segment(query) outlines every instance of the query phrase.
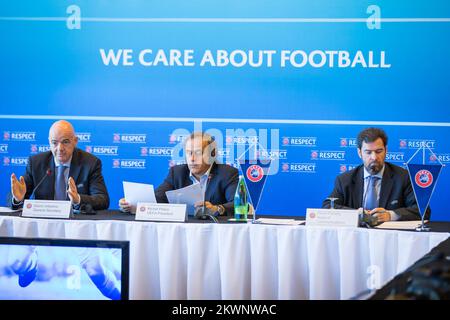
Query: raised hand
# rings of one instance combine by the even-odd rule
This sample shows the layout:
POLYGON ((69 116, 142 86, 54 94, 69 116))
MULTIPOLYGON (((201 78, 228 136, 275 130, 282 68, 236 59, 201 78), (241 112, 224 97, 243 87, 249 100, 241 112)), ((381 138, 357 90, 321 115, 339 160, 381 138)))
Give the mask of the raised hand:
POLYGON ((68 180, 68 190, 67 190, 69 198, 73 204, 79 204, 81 199, 80 200, 80 195, 78 194, 74 179, 71 176, 68 180))
POLYGON ((13 172, 11 175, 11 193, 16 201, 19 202, 23 201, 24 198, 26 193, 26 184, 24 179, 23 176, 20 176, 20 180, 18 180, 16 176, 13 172))

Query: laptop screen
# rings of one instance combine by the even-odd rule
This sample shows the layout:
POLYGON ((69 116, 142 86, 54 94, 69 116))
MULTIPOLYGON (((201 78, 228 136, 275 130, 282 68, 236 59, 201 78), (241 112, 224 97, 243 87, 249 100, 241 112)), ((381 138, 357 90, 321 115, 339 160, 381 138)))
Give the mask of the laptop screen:
POLYGON ((129 241, 78 240, 64 239, 28 238, 0 237, 0 299, 7 300, 39 300, 43 299, 56 300, 128 300, 129 272, 129 241))

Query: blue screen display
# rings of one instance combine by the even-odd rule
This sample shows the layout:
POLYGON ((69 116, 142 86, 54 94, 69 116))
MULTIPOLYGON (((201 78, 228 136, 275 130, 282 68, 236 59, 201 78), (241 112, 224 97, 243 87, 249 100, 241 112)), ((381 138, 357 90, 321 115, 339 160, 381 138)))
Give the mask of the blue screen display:
MULTIPOLYGON (((219 161, 234 164, 238 155, 237 148, 251 138, 267 140, 266 149, 278 162, 278 173, 268 178, 258 211, 263 215, 305 215, 306 208, 319 207, 332 190, 335 177, 361 163, 356 151, 355 138, 360 130, 371 125, 384 128, 389 137, 387 161, 403 166, 420 146, 425 145, 436 153, 432 161, 450 164, 450 97, 449 90, 450 58, 450 2, 444 0, 424 1, 330 1, 283 0, 271 3, 258 1, 140 1, 101 2, 91 1, 17 1, 5 3, 0 10, 0 37, 3 49, 0 53, 0 201, 7 197, 10 173, 22 174, 29 156, 48 149, 48 130, 53 121, 65 118, 73 123, 79 137, 78 147, 94 154, 102 160, 104 173, 113 209, 123 195, 122 180, 160 185, 172 165, 182 163, 184 158, 172 156, 183 136, 195 129, 209 130, 218 140, 219 161)), ((430 204, 433 220, 450 220, 445 192, 450 186, 450 171, 444 167, 430 204)))
POLYGON ((0 300, 106 300, 118 300, 127 298, 128 290, 128 272, 127 257, 128 251, 124 251, 123 245, 109 247, 104 244, 97 246, 95 241, 91 241, 63 240, 36 240, 8 238, 0 238, 0 300))

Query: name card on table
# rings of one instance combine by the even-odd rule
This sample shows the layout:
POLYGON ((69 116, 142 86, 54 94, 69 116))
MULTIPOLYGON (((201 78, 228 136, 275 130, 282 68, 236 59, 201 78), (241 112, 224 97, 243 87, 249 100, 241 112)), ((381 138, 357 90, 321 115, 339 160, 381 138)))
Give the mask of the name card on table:
POLYGON ((22 217, 39 218, 57 218, 66 219, 70 218, 70 214, 72 209, 71 201, 47 200, 25 200, 23 206, 22 217))
POLYGON ((186 204, 176 204, 154 203, 137 203, 136 214, 135 220, 154 221, 177 222, 185 222, 187 219, 187 208, 186 204))
POLYGON ((332 209, 321 209, 307 208, 306 219, 306 226, 321 226, 344 227, 358 227, 359 223, 359 210, 332 209))

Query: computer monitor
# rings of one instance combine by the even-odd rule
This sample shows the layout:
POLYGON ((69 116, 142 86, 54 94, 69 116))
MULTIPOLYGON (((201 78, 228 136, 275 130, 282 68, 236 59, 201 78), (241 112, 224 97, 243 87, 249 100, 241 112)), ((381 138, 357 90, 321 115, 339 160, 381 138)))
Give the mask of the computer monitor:
POLYGON ((82 240, 66 239, 34 238, 0 237, 0 300, 43 300, 109 300, 127 300, 129 296, 129 241, 82 240))

